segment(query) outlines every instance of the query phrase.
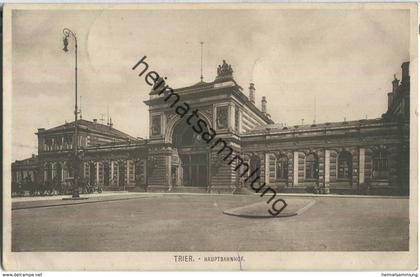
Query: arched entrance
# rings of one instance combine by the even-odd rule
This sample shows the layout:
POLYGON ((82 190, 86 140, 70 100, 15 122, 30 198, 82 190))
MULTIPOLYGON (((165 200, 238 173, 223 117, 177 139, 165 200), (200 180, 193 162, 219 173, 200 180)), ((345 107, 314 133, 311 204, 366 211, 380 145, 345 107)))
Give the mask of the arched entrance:
POLYGON ((178 163, 173 162, 171 169, 171 176, 172 186, 180 185, 182 186, 203 187, 207 187, 209 183, 209 175, 208 177, 209 169, 209 154, 208 147, 205 141, 202 140, 201 133, 197 133, 192 129, 192 125, 188 125, 182 118, 174 128, 172 136, 172 142, 175 149, 174 153, 177 157, 172 160, 178 160, 178 163))

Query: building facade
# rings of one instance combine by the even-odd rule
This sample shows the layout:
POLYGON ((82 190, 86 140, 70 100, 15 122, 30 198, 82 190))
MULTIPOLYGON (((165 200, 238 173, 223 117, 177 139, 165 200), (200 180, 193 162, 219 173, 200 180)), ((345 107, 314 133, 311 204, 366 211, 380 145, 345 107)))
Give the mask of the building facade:
MULTIPOLYGON (((213 82, 201 82, 185 88, 160 90, 160 86, 153 87, 145 103, 149 108, 149 139, 135 138, 113 128, 112 123, 102 124, 96 121, 78 120, 79 131, 78 146, 81 151, 80 173, 87 182, 99 185, 108 190, 154 191, 231 192, 242 186, 249 173, 243 174, 236 169, 240 162, 237 158, 227 162, 226 155, 235 153, 260 174, 260 180, 280 192, 313 192, 330 193, 407 195, 409 191, 409 138, 410 92, 409 62, 402 63, 402 80, 393 79, 392 92, 388 93, 388 108, 381 118, 374 119, 305 125, 287 126, 274 123, 267 111, 267 99, 263 97, 259 109, 255 101, 256 87, 251 82, 247 92, 234 81, 232 67, 223 61, 213 82)), ((39 183, 48 181, 63 182, 72 175, 70 162, 73 151, 74 121, 48 130, 38 128, 38 155, 26 161, 17 161, 12 164, 13 181, 18 182, 30 163, 34 181, 39 183)))

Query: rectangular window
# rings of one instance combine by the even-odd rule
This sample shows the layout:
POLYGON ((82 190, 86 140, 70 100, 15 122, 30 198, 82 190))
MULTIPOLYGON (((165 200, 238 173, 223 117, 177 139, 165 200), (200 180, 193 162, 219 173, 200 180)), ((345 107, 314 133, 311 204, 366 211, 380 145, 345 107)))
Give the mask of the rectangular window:
POLYGON ((159 115, 154 115, 152 116, 151 131, 152 135, 160 135, 161 133, 161 116, 159 115))

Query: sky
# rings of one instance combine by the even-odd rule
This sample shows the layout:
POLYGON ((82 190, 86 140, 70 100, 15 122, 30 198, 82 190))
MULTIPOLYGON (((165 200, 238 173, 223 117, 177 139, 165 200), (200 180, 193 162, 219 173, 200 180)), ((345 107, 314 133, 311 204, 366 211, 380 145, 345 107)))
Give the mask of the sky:
POLYGON ((246 94, 250 82, 255 83, 257 107, 261 106, 261 96, 267 96, 268 110, 275 122, 292 125, 303 123, 341 121, 380 117, 387 107, 387 94, 392 88, 391 82, 395 73, 400 80, 402 63, 409 60, 409 10, 374 10, 370 9, 336 10, 307 9, 303 10, 284 9, 278 10, 204 10, 17 10, 12 14, 12 160, 23 159, 37 153, 37 138, 35 134, 38 128, 51 128, 74 120, 74 57, 72 41, 67 52, 63 51, 62 30, 66 27, 74 31, 78 39, 78 90, 82 98, 82 114, 84 119, 106 118, 108 106, 115 128, 136 137, 148 138, 148 108, 142 101, 147 100, 150 87, 131 68, 146 54, 149 68, 168 78, 166 83, 174 88, 192 85, 200 81, 200 42, 204 41, 203 58, 204 81, 211 82, 216 76, 216 69, 223 59, 233 66, 234 78, 244 89, 246 94))

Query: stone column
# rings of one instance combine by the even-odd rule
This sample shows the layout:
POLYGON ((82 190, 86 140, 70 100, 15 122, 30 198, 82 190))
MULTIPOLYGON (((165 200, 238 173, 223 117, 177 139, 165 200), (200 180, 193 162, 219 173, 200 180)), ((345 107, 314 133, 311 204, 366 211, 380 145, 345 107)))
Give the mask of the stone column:
POLYGON ((126 163, 126 185, 129 186, 130 184, 130 171, 129 173, 130 167, 130 160, 127 160, 126 163))
POLYGON ((352 189, 356 191, 358 190, 359 184, 360 160, 360 153, 356 147, 355 147, 351 149, 352 161, 352 170, 351 177, 352 175, 351 183, 352 189))
POLYGON ((365 180, 365 148, 360 148, 359 151, 359 184, 364 184, 365 180))
POLYGON ((61 165, 61 182, 63 182, 65 177, 64 174, 64 163, 59 165, 61 165))
MULTIPOLYGON (((166 157, 167 163, 166 172, 166 176, 168 187, 168 191, 171 191, 173 187, 171 175, 172 156, 170 155, 166 157)), ((195 183, 194 185, 196 185, 195 183)))
POLYGON ((120 164, 121 160, 118 160, 115 164, 114 162, 114 167, 116 164, 115 171, 117 172, 117 176, 115 176, 115 184, 116 182, 115 186, 119 188, 120 186, 120 174, 122 174, 122 172, 120 172, 120 164))
POLYGON ((235 130, 235 107, 233 105, 229 105, 228 108, 228 123, 229 121, 228 126, 233 130, 235 130))
POLYGON ((51 176, 52 176, 51 180, 55 180, 54 179, 56 175, 56 170, 57 168, 56 163, 52 163, 51 170, 51 176))
POLYGON ((298 185, 299 167, 299 153, 295 151, 293 154, 294 154, 293 161, 293 186, 298 185))
POLYGON ((265 156, 265 173, 264 180, 265 178, 264 182, 268 185, 270 182, 269 178, 270 174, 269 169, 270 153, 266 153, 264 154, 265 156))
POLYGON ((132 163, 132 167, 133 173, 132 171, 133 178, 133 182, 134 182, 133 186, 137 185, 136 184, 136 169, 135 162, 133 159, 132 163))
POLYGON ((99 177, 100 169, 99 171, 100 165, 100 163, 98 162, 96 162, 96 181, 98 185, 100 181, 99 178, 99 177))
POLYGON ((47 181, 48 172, 48 168, 46 164, 44 164, 44 169, 43 167, 44 175, 44 182, 47 181))
POLYGON ((329 193, 330 179, 330 150, 325 149, 325 158, 324 175, 325 193, 329 193))
POLYGON ((111 172, 110 177, 110 181, 109 183, 111 187, 114 186, 114 182, 113 184, 114 178, 114 161, 111 161, 110 165, 111 169, 110 167, 111 171, 110 169, 111 172))
POLYGON ((239 126, 238 127, 239 133, 242 133, 242 112, 240 107, 239 106, 237 107, 239 114, 239 118, 238 122, 239 126))

